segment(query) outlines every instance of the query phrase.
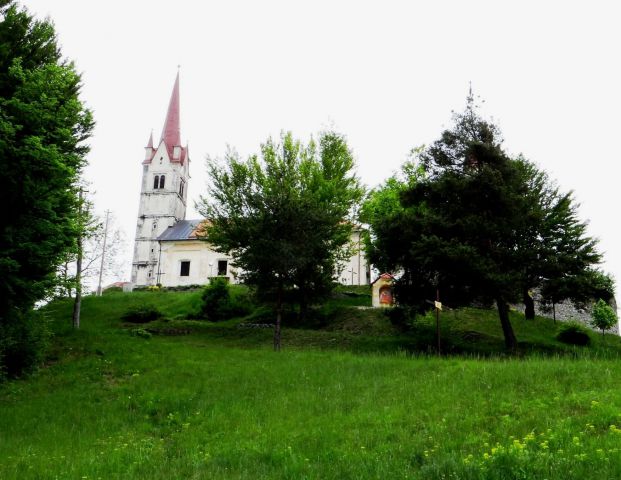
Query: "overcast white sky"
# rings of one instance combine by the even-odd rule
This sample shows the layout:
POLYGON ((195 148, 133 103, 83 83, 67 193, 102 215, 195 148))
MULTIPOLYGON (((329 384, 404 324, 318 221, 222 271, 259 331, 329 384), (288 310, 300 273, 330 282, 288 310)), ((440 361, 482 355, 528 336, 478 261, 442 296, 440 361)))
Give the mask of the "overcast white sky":
MULTIPOLYGON (((126 234, 128 246, 123 279, 128 279, 138 205, 143 149, 152 128, 158 141, 177 68, 181 64, 181 107, 182 139, 190 144, 191 167, 190 198, 197 200, 206 182, 205 156, 222 156, 228 143, 244 155, 257 151, 260 143, 286 129, 303 139, 330 125, 346 135, 358 161, 358 175, 372 188, 400 167, 412 147, 432 142, 450 122, 451 110, 463 109, 469 81, 485 101, 485 110, 501 127, 509 153, 522 153, 551 174, 564 190, 574 190, 583 219, 590 219, 590 234, 599 238, 606 258, 603 267, 621 281, 621 232, 618 226, 620 159, 621 71, 619 65, 621 4, 613 1, 427 1, 217 1, 22 0, 32 13, 53 19, 64 55, 74 60, 84 82, 82 98, 94 112, 97 123, 86 175, 93 185, 97 210, 112 209, 126 234)), ((187 218, 199 217, 192 207, 187 218)))

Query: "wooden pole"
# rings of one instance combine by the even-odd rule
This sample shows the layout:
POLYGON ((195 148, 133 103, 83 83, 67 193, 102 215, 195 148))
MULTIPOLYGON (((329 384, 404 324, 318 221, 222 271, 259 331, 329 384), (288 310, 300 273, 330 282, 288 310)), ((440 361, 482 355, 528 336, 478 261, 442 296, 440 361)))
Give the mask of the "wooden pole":
MULTIPOLYGON (((436 330, 437 344, 437 348, 438 356, 442 355, 441 354, 441 348, 440 325, 440 309, 438 305, 436 303, 436 330)), ((439 288, 437 288, 436 291, 436 301, 438 302, 440 301, 439 288)))

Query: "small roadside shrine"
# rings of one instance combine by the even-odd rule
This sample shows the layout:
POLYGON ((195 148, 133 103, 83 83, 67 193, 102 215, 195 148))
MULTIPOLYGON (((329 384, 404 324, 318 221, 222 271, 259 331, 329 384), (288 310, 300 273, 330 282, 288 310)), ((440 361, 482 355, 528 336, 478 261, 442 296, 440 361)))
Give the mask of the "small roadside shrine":
POLYGON ((382 273, 372 284, 372 307, 390 307, 394 305, 394 297, 393 290, 395 277, 388 273, 382 273))

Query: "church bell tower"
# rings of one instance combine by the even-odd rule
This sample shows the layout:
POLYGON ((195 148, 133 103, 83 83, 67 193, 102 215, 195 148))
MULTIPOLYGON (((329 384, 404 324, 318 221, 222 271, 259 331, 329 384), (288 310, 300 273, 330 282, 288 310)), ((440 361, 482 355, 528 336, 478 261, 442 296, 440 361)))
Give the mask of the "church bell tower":
POLYGON ((187 188, 189 178, 189 148, 181 146, 180 125, 179 74, 177 73, 160 141, 155 149, 152 132, 145 150, 145 157, 142 163, 143 171, 131 277, 132 283, 136 286, 156 285, 159 258, 159 243, 157 239, 167 228, 184 219, 186 214, 187 188))

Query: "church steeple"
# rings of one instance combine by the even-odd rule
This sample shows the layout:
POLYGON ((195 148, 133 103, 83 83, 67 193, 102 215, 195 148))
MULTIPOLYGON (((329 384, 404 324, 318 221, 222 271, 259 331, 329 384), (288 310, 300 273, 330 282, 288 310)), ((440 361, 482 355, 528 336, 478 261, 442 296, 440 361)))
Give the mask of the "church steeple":
POLYGON ((145 149, 145 158, 142 163, 143 173, 132 268, 132 282, 137 285, 153 285, 156 281, 159 262, 159 248, 158 237, 169 227, 181 220, 185 219, 190 160, 187 147, 181 147, 180 127, 179 73, 177 73, 159 144, 154 145, 152 131, 145 149))
POLYGON ((179 89, 179 71, 177 74, 169 103, 167 114, 160 141, 165 143, 169 152, 171 153, 171 157, 178 161, 180 155, 174 155, 175 146, 181 148, 180 127, 180 112, 179 89))
MULTIPOLYGON (((150 140, 151 143, 147 146, 147 151, 151 147, 154 153, 164 144, 169 160, 174 163, 179 163, 184 166, 187 155, 187 149, 181 145, 180 124, 180 106, 179 83, 179 71, 177 73, 169 103, 166 117, 162 131, 161 137, 157 148, 153 148, 152 137, 150 140)), ((143 163, 147 164, 151 162, 153 156, 150 157, 147 155, 143 163)))

